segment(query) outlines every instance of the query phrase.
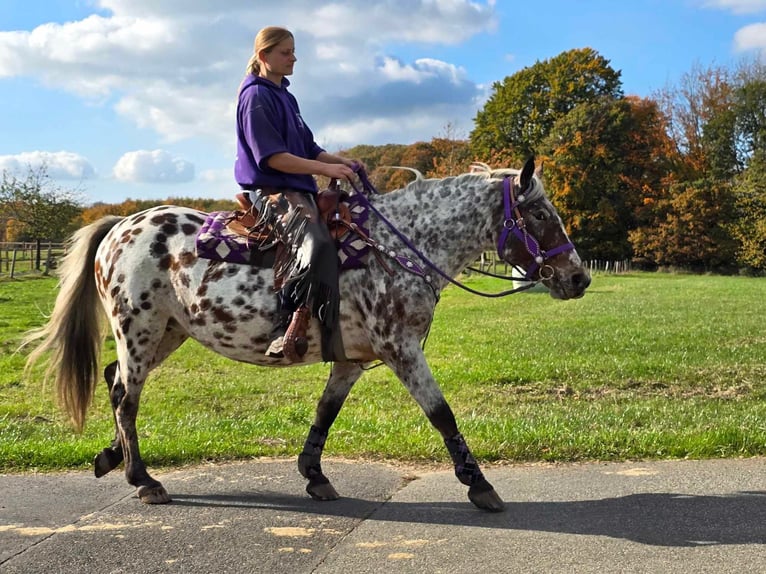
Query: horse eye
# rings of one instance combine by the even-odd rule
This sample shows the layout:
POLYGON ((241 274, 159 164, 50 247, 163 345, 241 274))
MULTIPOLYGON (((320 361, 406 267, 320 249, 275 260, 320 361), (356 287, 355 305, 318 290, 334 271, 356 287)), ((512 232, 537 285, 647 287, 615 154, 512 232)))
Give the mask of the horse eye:
POLYGON ((540 210, 533 213, 533 217, 539 221, 545 221, 547 218, 547 214, 544 210, 540 210))

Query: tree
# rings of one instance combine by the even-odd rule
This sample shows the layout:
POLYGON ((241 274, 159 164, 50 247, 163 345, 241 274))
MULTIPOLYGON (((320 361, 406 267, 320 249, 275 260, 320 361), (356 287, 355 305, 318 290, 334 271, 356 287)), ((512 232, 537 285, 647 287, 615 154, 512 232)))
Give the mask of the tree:
POLYGON ((47 173, 47 166, 44 164, 37 168, 29 167, 26 178, 22 179, 4 170, 0 190, 0 214, 22 227, 21 235, 36 242, 37 246, 36 269, 40 270, 40 249, 41 241, 63 241, 72 229, 72 222, 80 214, 81 210, 74 191, 60 188, 51 181, 47 173))
MULTIPOLYGON (((757 61, 752 63, 743 63, 736 74, 737 86, 734 96, 735 134, 739 163, 743 166, 749 166, 753 162, 766 166, 766 64, 757 61)), ((763 173, 758 168, 757 173, 763 173)))
POLYGON ((428 177, 442 178, 468 172, 472 161, 472 157, 469 142, 464 135, 459 134, 452 123, 448 123, 440 135, 432 139, 430 143, 433 153, 431 168, 424 174, 428 177))
POLYGON ((472 157, 468 140, 459 140, 444 138, 432 138, 431 145, 434 153, 431 169, 424 174, 429 177, 440 178, 457 175, 468 172, 472 161, 472 157))
POLYGON ((754 162, 737 181, 734 190, 734 199, 736 216, 728 227, 729 231, 738 244, 737 253, 737 260, 740 265, 755 272, 762 273, 766 272, 766 166, 761 162, 754 162))
POLYGON ((608 61, 591 48, 584 48, 564 52, 551 59, 536 63, 499 82, 493 83, 493 92, 483 109, 478 112, 475 121, 475 127, 470 136, 471 148, 475 157, 488 158, 509 152, 516 161, 520 162, 530 155, 534 155, 542 141, 547 137, 555 123, 580 104, 603 97, 618 98, 622 96, 620 73, 611 68, 608 61))
POLYGON ((545 182, 550 196, 568 227, 571 236, 581 254, 588 259, 625 259, 633 254, 627 232, 642 223, 643 205, 659 196, 669 170, 668 154, 672 147, 660 112, 654 102, 633 97, 618 99, 603 97, 580 105, 559 120, 541 145, 545 168, 545 182))
POLYGON ((736 147, 735 133, 736 113, 734 107, 735 87, 729 71, 721 67, 702 68, 696 64, 689 73, 683 75, 678 87, 667 87, 655 95, 668 120, 668 130, 671 138, 675 143, 681 163, 677 166, 680 179, 687 181, 696 181, 706 178, 727 181, 741 170, 736 147))
POLYGON ((657 224, 632 231, 630 237, 637 256, 644 257, 664 266, 689 268, 696 271, 734 271, 736 244, 727 229, 727 224, 733 220, 734 198, 729 182, 702 180, 697 182, 683 182, 673 186, 666 198, 659 200, 654 209, 657 224))

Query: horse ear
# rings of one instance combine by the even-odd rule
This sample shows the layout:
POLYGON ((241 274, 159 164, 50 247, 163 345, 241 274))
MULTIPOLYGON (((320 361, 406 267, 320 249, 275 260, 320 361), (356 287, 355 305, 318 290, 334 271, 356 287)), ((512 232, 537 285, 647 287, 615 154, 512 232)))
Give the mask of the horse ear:
POLYGON ((520 186, 522 191, 524 191, 528 188, 533 176, 535 169, 535 160, 534 156, 530 156, 527 160, 522 169, 520 176, 520 186))

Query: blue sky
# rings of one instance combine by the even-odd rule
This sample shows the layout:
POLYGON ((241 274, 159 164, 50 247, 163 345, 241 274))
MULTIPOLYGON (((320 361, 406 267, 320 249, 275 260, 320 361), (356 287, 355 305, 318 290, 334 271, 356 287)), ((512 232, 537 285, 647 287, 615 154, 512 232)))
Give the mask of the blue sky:
POLYGON ((762 58, 766 53, 766 0, 543 0, 539 2, 436 0, 338 0, 331 2, 304 0, 3 0, 0 4, 0 169, 20 174, 44 161, 59 186, 80 190, 84 201, 120 202, 127 198, 230 197, 237 191, 233 178, 235 96, 258 29, 266 25, 284 25, 295 32, 298 61, 291 82, 305 118, 320 143, 331 152, 358 144, 411 143, 439 136, 468 137, 475 114, 491 92, 492 85, 525 67, 573 48, 594 47, 621 75, 625 93, 646 97, 677 82, 696 65, 733 66, 742 59, 762 58))

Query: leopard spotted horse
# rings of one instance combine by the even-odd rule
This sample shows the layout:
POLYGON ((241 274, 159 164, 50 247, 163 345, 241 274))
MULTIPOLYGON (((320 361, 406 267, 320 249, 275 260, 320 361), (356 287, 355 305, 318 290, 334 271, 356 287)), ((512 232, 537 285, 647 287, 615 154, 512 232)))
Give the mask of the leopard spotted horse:
MULTIPOLYGON (((499 512, 505 505, 480 470, 427 363, 421 343, 428 333, 441 290, 485 251, 494 247, 505 262, 526 270, 528 280, 544 284, 555 299, 581 298, 591 278, 565 231, 562 221, 547 197, 532 158, 520 170, 484 170, 441 179, 418 178, 402 189, 369 197, 368 233, 387 256, 368 257, 366 267, 342 272, 340 322, 346 361, 333 363, 302 452, 298 458, 299 471, 308 481, 307 492, 318 501, 339 498, 320 465, 327 434, 351 389, 369 362, 381 361, 395 373, 444 440, 460 482, 468 486, 468 497, 478 508, 499 512)), ((162 504, 172 500, 163 485, 149 474, 141 458, 136 427, 139 398, 148 374, 190 337, 210 349, 233 360, 269 367, 289 366, 286 360, 264 356, 278 314, 272 269, 198 258, 194 242, 207 214, 187 207, 160 206, 126 217, 107 216, 77 231, 59 271, 60 289, 48 324, 29 334, 25 342, 38 344, 28 358, 30 364, 45 357, 55 378, 59 401, 77 429, 81 429, 98 380, 103 316, 108 320, 116 343, 117 360, 104 369, 117 433, 112 443, 95 457, 95 475, 101 477, 124 461, 126 477, 143 503, 162 504)), ((301 364, 322 361, 318 321, 312 318, 307 335, 309 346, 301 364)))

